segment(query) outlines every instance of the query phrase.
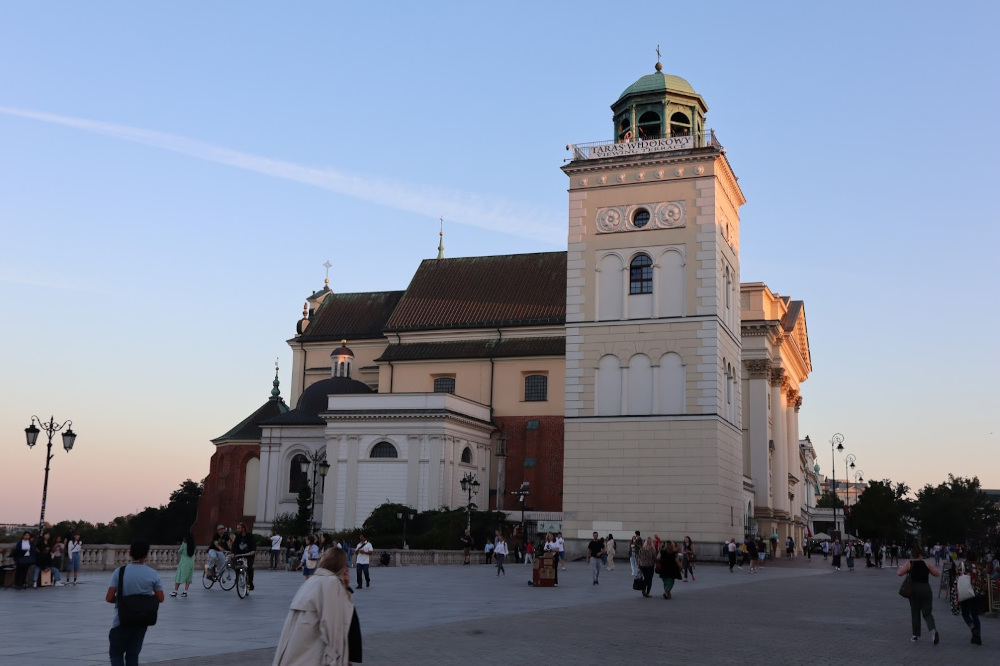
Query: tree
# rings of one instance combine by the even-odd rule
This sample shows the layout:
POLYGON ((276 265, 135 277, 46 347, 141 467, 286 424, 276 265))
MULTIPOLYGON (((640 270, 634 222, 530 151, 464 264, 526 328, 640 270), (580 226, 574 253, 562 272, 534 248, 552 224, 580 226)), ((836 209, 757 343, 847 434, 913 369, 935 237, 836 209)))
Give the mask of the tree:
POLYGON ((905 483, 893 484, 889 479, 880 481, 871 481, 854 506, 849 509, 849 524, 858 536, 869 537, 896 542, 902 544, 909 540, 909 519, 913 512, 912 501, 907 499, 910 489, 905 483))
POLYGON ((816 505, 819 508, 824 508, 843 507, 845 502, 829 491, 825 491, 818 499, 816 505))
POLYGON ((949 475, 947 481, 935 487, 928 484, 918 492, 917 517, 925 543, 963 543, 981 553, 1000 544, 1000 509, 981 488, 978 477, 968 479, 949 475))

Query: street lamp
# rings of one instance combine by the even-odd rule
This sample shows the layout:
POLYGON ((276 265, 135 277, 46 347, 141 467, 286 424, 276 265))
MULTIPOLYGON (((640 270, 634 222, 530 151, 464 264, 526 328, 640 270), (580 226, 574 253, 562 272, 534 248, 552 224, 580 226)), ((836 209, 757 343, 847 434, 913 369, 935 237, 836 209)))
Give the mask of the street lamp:
POLYGON ((855 505, 859 498, 859 493, 857 488, 857 484, 864 481, 863 471, 859 469, 854 473, 855 483, 855 505))
POLYGON ((326 459, 326 453, 324 449, 318 452, 305 455, 306 460, 301 461, 300 466, 302 473, 308 475, 310 467, 312 467, 311 497, 310 512, 310 532, 315 533, 316 528, 314 519, 314 515, 316 496, 316 485, 322 481, 322 489, 325 489, 325 478, 331 466, 326 459), (317 470, 321 479, 317 481, 317 470))
POLYGON ((524 512, 525 510, 525 498, 530 495, 530 482, 523 481, 518 491, 512 491, 512 494, 517 495, 521 508, 521 536, 522 542, 526 549, 527 543, 527 536, 525 530, 524 512))
POLYGON ((839 452, 843 452, 844 448, 843 446, 844 436, 839 433, 835 433, 830 440, 831 446, 831 474, 833 475, 832 482, 832 488, 834 532, 836 532, 836 519, 837 509, 836 505, 837 497, 836 490, 835 467, 835 455, 839 452))
POLYGON ((407 521, 412 519, 416 512, 412 512, 408 507, 402 511, 397 513, 397 518, 402 520, 403 526, 403 549, 409 549, 406 541, 406 529, 407 521))
POLYGON ((497 486, 496 501, 496 511, 503 511, 503 497, 505 493, 505 463, 508 455, 507 446, 507 436, 501 431, 497 441, 497 445, 496 456, 498 460, 497 486))
POLYGON ((65 427, 66 431, 62 433, 63 445, 67 453, 73 448, 76 436, 71 427, 73 421, 69 420, 60 425, 56 425, 54 418, 50 416, 50 421, 46 423, 36 416, 32 416, 31 424, 25 430, 27 444, 31 449, 35 444, 42 429, 47 433, 47 449, 40 520, 39 525, 39 537, 44 531, 44 523, 50 466, 50 462, 53 457, 52 450, 52 438, 55 433, 60 431, 65 427), (41 429, 35 425, 36 420, 41 429))
POLYGON ((460 482, 462 490, 468 492, 467 515, 467 529, 471 530, 471 514, 475 506, 472 501, 473 495, 479 493, 480 483, 472 472, 467 472, 462 478, 460 482))
POLYGON ((854 454, 848 454, 845 458, 845 484, 846 488, 844 517, 845 525, 845 532, 847 532, 847 521, 851 487, 850 482, 849 468, 854 470, 856 457, 854 454))

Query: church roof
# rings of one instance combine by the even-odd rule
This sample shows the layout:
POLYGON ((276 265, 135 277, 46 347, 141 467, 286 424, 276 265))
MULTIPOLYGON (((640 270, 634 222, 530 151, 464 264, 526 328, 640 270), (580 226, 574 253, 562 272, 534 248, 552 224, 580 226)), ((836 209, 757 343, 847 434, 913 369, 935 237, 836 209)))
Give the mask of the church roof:
POLYGON ((280 397, 272 397, 254 412, 226 433, 211 442, 218 443, 234 440, 248 440, 259 441, 262 435, 261 424, 277 416, 287 413, 289 408, 280 397))
POLYGON ((493 339, 418 343, 390 344, 376 361, 397 361, 437 359, 502 358, 506 357, 565 356, 565 338, 560 337, 534 338, 517 338, 497 340, 493 339))
POLYGON ((279 414, 267 421, 266 425, 322 425, 326 422, 317 415, 328 410, 328 395, 363 394, 375 393, 370 387, 359 381, 346 377, 332 377, 313 384, 306 388, 299 397, 295 409, 279 414))
POLYGON ((349 339, 354 340, 362 339, 381 338, 387 322, 405 292, 400 291, 331 294, 326 297, 317 310, 305 331, 298 339, 303 342, 349 339))
POLYGON ((388 331, 558 324, 565 323, 566 291, 566 252, 548 252, 540 253, 423 260, 403 296, 385 326, 388 331))
POLYGON ((630 94, 671 91, 680 92, 696 95, 697 94, 689 82, 678 76, 667 74, 658 71, 651 74, 644 75, 631 85, 619 96, 619 100, 630 94))

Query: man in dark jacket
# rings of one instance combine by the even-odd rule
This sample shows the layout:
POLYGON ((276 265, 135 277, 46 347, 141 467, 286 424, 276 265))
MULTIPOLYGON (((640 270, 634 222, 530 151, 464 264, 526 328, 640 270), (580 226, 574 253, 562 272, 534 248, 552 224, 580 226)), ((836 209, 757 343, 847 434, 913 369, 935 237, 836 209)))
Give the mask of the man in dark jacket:
POLYGON ((22 540, 16 543, 11 555, 15 562, 15 579, 14 583, 16 588, 23 588, 27 587, 27 580, 30 567, 36 563, 37 555, 37 550, 35 545, 32 541, 30 532, 23 532, 22 540))
POLYGON ((231 549, 234 555, 239 556, 245 556, 247 565, 247 585, 249 590, 254 590, 254 562, 256 547, 254 538, 252 534, 248 533, 244 523, 240 522, 237 526, 231 549))

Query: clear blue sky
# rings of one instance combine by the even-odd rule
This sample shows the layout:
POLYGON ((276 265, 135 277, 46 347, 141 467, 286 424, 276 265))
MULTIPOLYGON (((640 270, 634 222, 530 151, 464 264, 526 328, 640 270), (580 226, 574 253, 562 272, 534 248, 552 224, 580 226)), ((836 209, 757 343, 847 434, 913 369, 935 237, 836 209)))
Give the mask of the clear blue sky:
POLYGON ((565 249, 565 143, 611 139, 610 105, 633 80, 652 71, 659 43, 665 71, 686 78, 709 104, 708 122, 723 142, 749 202, 742 210, 742 281, 764 281, 776 292, 805 301, 815 371, 803 387, 800 433, 816 442, 824 474, 830 470, 829 436, 840 431, 868 478, 936 485, 952 472, 1000 488, 996 250, 1000 246, 994 193, 998 171, 998 4, 990 2, 768 3, 458 3, 7 3, 0 13, 0 343, 5 351, 0 421, 0 522, 37 521, 45 453, 25 447, 22 433, 33 415, 71 419, 79 436, 74 452, 54 454, 47 518, 103 520, 162 503, 184 478, 204 478, 216 438, 266 400, 277 356, 287 397, 291 338, 305 296, 322 285, 325 260, 332 261, 331 287, 340 292, 405 288, 420 260, 436 255, 438 216, 446 217, 446 255, 463 256, 565 249))

